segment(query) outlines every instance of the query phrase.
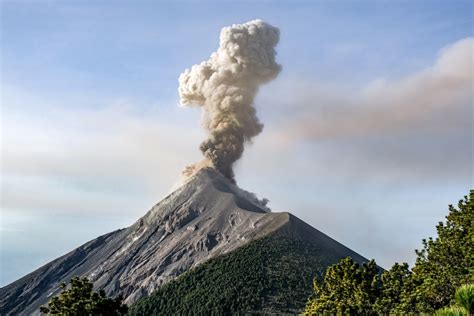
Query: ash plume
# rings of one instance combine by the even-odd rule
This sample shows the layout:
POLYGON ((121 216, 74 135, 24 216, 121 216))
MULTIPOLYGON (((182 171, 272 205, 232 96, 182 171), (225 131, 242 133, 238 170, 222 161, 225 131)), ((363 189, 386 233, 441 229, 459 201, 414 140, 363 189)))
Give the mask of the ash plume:
POLYGON ((275 62, 275 47, 279 40, 279 29, 258 19, 242 24, 235 24, 229 27, 224 27, 221 31, 219 48, 208 60, 192 67, 180 75, 179 82, 179 89, 180 101, 183 106, 200 106, 203 111, 203 126, 209 133, 208 138, 200 145, 200 149, 205 157, 204 161, 187 167, 183 173, 188 176, 205 166, 212 166, 234 182, 233 163, 241 157, 244 150, 244 144, 260 133, 264 125, 258 119, 253 103, 260 85, 274 79, 281 70, 281 66, 275 62))

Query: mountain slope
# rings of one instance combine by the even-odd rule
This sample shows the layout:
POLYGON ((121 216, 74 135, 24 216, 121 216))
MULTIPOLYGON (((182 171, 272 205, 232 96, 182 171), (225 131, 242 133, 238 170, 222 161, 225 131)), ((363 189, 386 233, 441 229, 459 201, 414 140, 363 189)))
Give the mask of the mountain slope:
POLYGON ((51 296, 58 293, 60 284, 75 276, 86 276, 94 282, 95 288, 105 290, 108 295, 114 296, 122 294, 126 303, 130 304, 147 295, 184 272, 208 260, 230 252, 252 241, 275 232, 297 240, 306 240, 321 248, 321 253, 339 258, 350 256, 359 261, 365 260, 355 253, 308 225, 287 213, 271 213, 251 194, 238 188, 214 169, 207 168, 201 170, 185 184, 153 207, 149 212, 130 227, 112 232, 91 241, 16 281, 0 289, 0 314, 28 314, 35 313, 40 305, 45 304, 51 296))
POLYGON ((352 255, 357 260, 363 259, 347 250, 342 252, 328 251, 331 240, 320 243, 315 242, 303 234, 287 234, 299 230, 304 224, 290 214, 288 222, 280 229, 237 249, 230 253, 210 260, 189 271, 132 305, 129 311, 129 315, 208 315, 265 314, 279 315, 284 314, 298 314, 303 311, 308 298, 312 292, 312 281, 315 276, 322 277, 327 267, 337 262, 345 255, 352 255))
POLYGON ((184 185, 157 204, 144 216, 130 227, 107 234, 89 242, 67 254, 49 263, 28 275, 0 289, 0 314, 32 313, 51 296, 58 292, 60 283, 76 275, 86 276, 92 280, 96 288, 102 288, 110 295, 123 294, 127 303, 131 303, 192 267, 208 259, 232 250, 280 225, 283 218, 278 214, 268 213, 255 197, 237 187, 216 171, 208 168, 201 171, 184 185))

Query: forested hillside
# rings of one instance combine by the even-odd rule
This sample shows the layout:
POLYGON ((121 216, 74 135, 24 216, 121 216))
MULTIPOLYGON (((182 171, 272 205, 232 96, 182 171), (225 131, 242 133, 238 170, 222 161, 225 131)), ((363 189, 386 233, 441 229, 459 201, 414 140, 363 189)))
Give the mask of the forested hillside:
POLYGON ((314 244, 281 236, 269 236, 253 242, 229 254, 211 260, 184 274, 174 281, 157 290, 149 297, 143 299, 132 305, 129 311, 130 315, 187 314, 207 314, 216 313, 221 314, 236 313, 240 314, 248 312, 257 313, 271 312, 288 313, 302 312, 311 290, 311 279, 316 276, 321 276, 329 265, 338 259, 331 257, 324 257, 314 244))

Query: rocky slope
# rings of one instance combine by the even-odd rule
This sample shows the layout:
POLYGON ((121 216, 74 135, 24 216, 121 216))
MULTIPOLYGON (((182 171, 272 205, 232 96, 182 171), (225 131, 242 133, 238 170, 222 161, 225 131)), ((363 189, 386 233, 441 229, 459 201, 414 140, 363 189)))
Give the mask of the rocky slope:
POLYGON ((312 281, 315 277, 322 278, 328 266, 337 262, 343 257, 350 255, 360 262, 364 259, 330 240, 293 216, 288 213, 288 221, 284 226, 261 238, 252 241, 230 253, 211 259, 185 273, 156 290, 149 296, 142 298, 130 307, 129 316, 150 315, 294 315, 301 314, 312 291, 312 281))
POLYGON ((157 204, 144 216, 131 226, 99 237, 87 243, 18 280, 0 289, 0 315, 36 314, 39 306, 46 303, 51 296, 57 294, 60 282, 66 282, 74 276, 85 276, 92 280, 96 288, 103 289, 111 296, 122 294, 126 303, 130 304, 145 296, 182 273, 210 259, 232 251, 249 242, 274 232, 293 238, 314 242, 325 253, 335 258, 350 256, 359 261, 365 261, 362 257, 291 215, 287 213, 272 213, 251 194, 238 188, 215 170, 207 168, 200 171, 184 185, 157 204))

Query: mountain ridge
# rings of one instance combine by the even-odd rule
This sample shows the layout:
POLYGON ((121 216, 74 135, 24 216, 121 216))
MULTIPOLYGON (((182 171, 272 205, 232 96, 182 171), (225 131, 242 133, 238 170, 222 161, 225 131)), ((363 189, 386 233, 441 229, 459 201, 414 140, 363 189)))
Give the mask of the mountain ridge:
POLYGON ((142 217, 129 227, 117 230, 94 239, 43 266, 18 280, 0 289, 0 314, 36 314, 40 305, 45 304, 51 296, 59 293, 59 285, 75 276, 84 276, 89 278, 97 289, 104 289, 109 296, 123 295, 126 303, 131 304, 187 271, 208 260, 230 252, 252 241, 273 233, 286 235, 294 239, 308 239, 321 247, 326 252, 334 254, 338 258, 349 254, 359 261, 367 260, 289 213, 270 213, 267 207, 252 194, 239 188, 211 167, 200 171, 182 186, 155 205, 142 217))

